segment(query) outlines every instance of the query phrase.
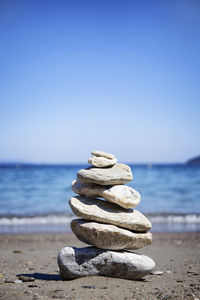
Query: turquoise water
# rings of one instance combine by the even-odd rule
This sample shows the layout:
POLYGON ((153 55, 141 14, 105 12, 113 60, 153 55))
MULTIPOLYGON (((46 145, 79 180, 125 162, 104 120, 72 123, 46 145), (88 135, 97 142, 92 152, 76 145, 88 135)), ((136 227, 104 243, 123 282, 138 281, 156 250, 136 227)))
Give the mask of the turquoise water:
MULTIPOLYGON (((76 177, 77 172, 80 168, 87 167, 83 165, 5 165, 0 165, 0 233, 5 226, 13 226, 37 223, 36 220, 40 223, 46 224, 64 224, 64 219, 70 220, 72 214, 68 204, 68 200, 73 194, 71 187, 71 183, 76 177)), ((200 168, 196 166, 180 165, 156 165, 152 166, 142 165, 131 166, 133 174, 133 180, 129 185, 140 192, 141 196, 141 201, 137 209, 153 218, 154 222, 162 222, 164 220, 172 225, 173 222, 181 224, 182 223, 193 224, 193 230, 199 230, 200 220, 200 168)))

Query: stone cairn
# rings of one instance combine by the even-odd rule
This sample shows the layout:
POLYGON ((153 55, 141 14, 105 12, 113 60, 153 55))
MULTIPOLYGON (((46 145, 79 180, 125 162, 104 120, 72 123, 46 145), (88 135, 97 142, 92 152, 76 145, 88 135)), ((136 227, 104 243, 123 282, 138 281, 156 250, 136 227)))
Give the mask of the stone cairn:
POLYGON ((71 247, 66 247, 61 250, 58 255, 58 263, 60 271, 60 275, 63 280, 73 279, 85 276, 92 276, 96 275, 129 279, 138 279, 143 277, 151 272, 155 265, 154 261, 149 257, 129 251, 144 247, 152 243, 152 234, 146 231, 151 230, 151 223, 145 216, 138 211, 132 208, 138 205, 140 201, 140 194, 132 188, 124 184, 132 181, 132 173, 130 167, 124 164, 118 163, 114 155, 98 151, 92 151, 92 157, 88 161, 93 167, 79 170, 77 174, 78 178, 72 182, 72 188, 74 192, 81 196, 74 196, 68 201, 73 212, 80 218, 72 220, 71 225, 72 230, 79 240, 93 246, 81 248, 71 247))

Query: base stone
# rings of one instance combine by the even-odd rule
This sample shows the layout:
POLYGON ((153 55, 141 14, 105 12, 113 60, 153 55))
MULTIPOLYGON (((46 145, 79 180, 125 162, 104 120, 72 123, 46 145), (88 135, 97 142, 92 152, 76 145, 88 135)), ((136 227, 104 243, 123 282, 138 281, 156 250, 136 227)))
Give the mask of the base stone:
POLYGON ((135 279, 139 279, 143 277, 151 272, 155 266, 154 261, 150 258, 146 256, 126 251, 112 251, 104 250, 93 247, 75 248, 77 247, 65 247, 59 252, 57 260, 60 271, 60 275, 63 280, 67 280, 87 276, 102 276, 118 278, 133 280, 135 279))

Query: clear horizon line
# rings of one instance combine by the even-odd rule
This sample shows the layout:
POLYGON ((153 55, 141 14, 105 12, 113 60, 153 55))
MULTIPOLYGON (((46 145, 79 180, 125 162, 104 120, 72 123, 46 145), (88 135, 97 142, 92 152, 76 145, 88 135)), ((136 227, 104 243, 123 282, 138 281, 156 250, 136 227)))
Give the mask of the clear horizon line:
MULTIPOLYGON (((24 161, 1 161, 0 159, 0 164, 16 164, 37 165, 88 165, 86 164, 90 165, 89 163, 85 162, 79 162, 75 161, 71 162, 42 162, 36 161, 38 162, 24 161)), ((121 162, 121 161, 118 163, 133 164, 147 165, 164 164, 185 164, 189 161, 188 160, 186 161, 169 161, 151 162, 153 161, 145 162, 141 162, 125 161, 121 162)))

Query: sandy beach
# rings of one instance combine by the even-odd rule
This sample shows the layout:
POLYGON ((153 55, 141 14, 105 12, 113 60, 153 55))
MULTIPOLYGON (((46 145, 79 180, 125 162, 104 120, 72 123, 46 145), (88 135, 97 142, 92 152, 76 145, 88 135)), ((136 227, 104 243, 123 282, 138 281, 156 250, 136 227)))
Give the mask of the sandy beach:
POLYGON ((67 281, 61 281, 58 274, 57 255, 60 249, 66 246, 74 246, 81 247, 86 245, 79 241, 71 234, 48 234, 0 235, 0 249, 1 255, 0 270, 0 298, 3 299, 76 299, 196 299, 200 298, 200 260, 199 256, 200 250, 200 232, 196 233, 153 233, 153 244, 137 251, 147 255, 154 259, 156 263, 155 271, 160 271, 160 273, 146 276, 144 280, 135 281, 102 277, 88 277, 67 281), (32 278, 33 282, 13 282, 18 280, 19 275, 24 275, 32 278))

